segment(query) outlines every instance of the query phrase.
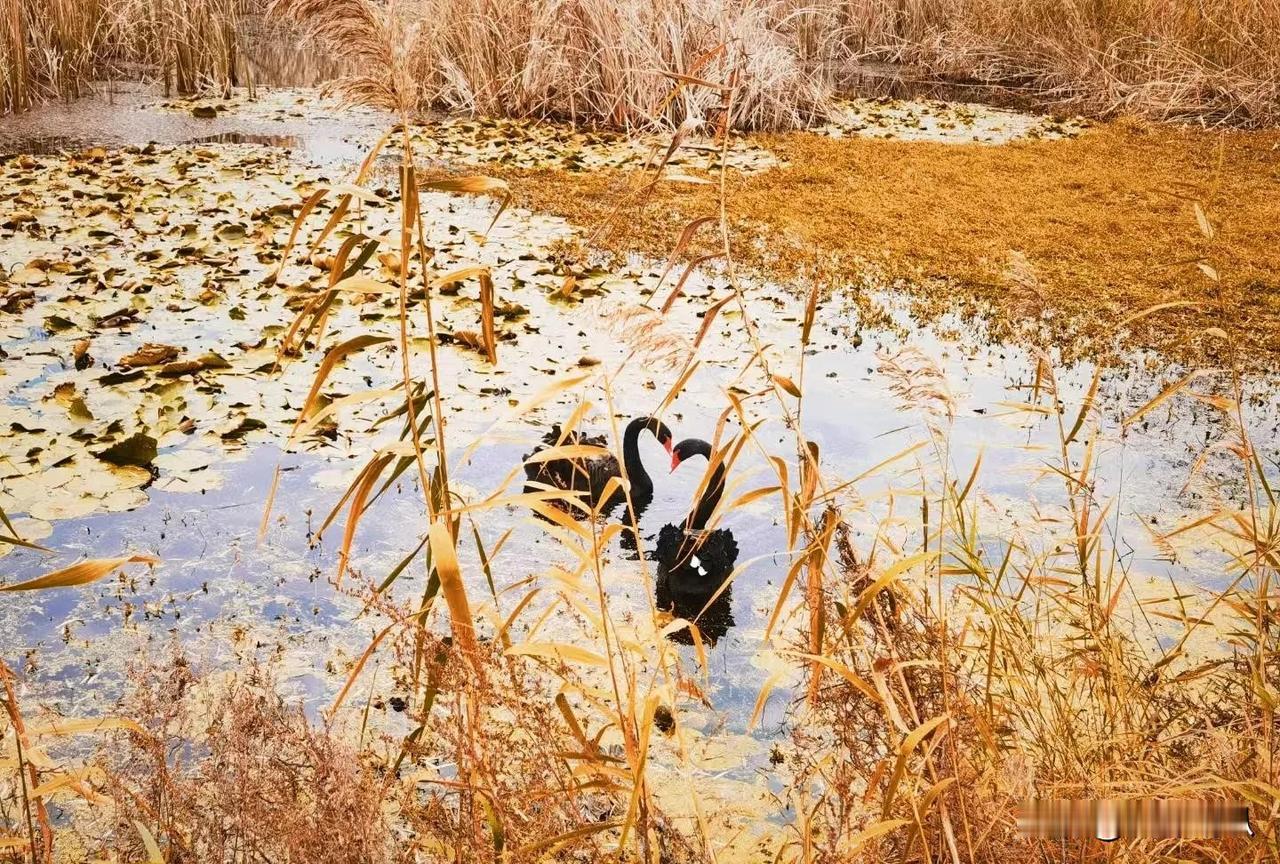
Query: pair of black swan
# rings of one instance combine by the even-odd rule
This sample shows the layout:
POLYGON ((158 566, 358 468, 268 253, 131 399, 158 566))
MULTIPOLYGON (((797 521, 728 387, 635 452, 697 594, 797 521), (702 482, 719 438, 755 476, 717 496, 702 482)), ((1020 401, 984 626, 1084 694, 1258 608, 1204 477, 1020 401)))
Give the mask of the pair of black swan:
MULTIPOLYGON (((737 543, 728 529, 705 530, 725 490, 725 465, 717 461, 702 493, 683 523, 665 525, 659 533, 654 553, 657 567, 657 605, 691 620, 700 617, 704 635, 714 641, 731 623, 728 588, 715 597, 731 573, 738 554, 737 543)), ((568 458, 527 461, 535 454, 550 447, 569 445, 607 446, 607 438, 570 433, 565 435, 557 425, 543 439, 543 445, 525 457, 526 492, 552 488, 583 493, 593 509, 607 513, 627 498, 619 487, 604 500, 609 481, 623 472, 612 454, 591 459, 568 458)), ((713 447, 702 439, 686 439, 672 447, 673 435, 667 426, 654 417, 638 417, 629 423, 623 435, 623 460, 631 488, 631 503, 634 510, 627 514, 626 524, 636 524, 653 497, 654 485, 639 455, 639 434, 648 429, 671 454, 671 471, 688 459, 701 456, 712 462, 713 447)), ((631 531, 623 531, 622 544, 634 549, 635 538, 631 531)))

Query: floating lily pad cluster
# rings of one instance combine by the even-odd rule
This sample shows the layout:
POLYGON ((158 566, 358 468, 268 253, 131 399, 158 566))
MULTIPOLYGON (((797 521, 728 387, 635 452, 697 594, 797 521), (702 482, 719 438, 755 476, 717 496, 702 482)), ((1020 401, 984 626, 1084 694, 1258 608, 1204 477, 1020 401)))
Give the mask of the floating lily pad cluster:
POLYGON ((841 102, 832 121, 819 129, 820 133, 835 137, 855 136, 887 139, 952 143, 1003 143, 1018 139, 1046 139, 1076 137, 1087 128, 1087 122, 1081 118, 1058 118, 998 109, 986 105, 928 100, 857 99, 841 102))
POLYGON ((344 118, 361 117, 383 117, 380 112, 360 106, 339 106, 336 100, 320 98, 316 90, 308 88, 258 88, 251 92, 245 88, 239 88, 224 96, 202 96, 187 98, 160 100, 146 107, 155 110, 188 114, 203 119, 232 116, 241 121, 255 122, 268 121, 310 121, 330 119, 338 109, 344 118))
MULTIPOLYGON (((666 161, 669 169, 703 174, 720 169, 721 145, 706 137, 681 137, 668 158, 674 135, 628 135, 608 130, 591 131, 559 123, 532 120, 452 117, 414 125, 413 139, 425 157, 466 165, 496 164, 514 168, 587 171, 605 168, 639 169, 666 161)), ((743 173, 753 173, 777 167, 782 163, 770 151, 742 137, 732 137, 725 155, 729 169, 743 173)))
MULTIPOLYGON (((626 134, 608 129, 590 130, 565 123, 537 120, 448 116, 419 121, 412 126, 412 139, 420 159, 464 166, 497 165, 521 169, 596 170, 603 168, 640 169, 666 159, 669 171, 699 176, 719 169, 721 145, 706 136, 681 136, 677 147, 667 156, 674 137, 670 134, 626 134)), ((346 121, 381 120, 381 124, 357 124, 352 131, 369 147, 395 119, 368 108, 343 105, 333 98, 320 98, 313 89, 277 89, 255 91, 237 90, 226 97, 204 97, 157 101, 149 109, 186 114, 203 119, 232 118, 239 122, 255 124, 330 121, 336 114, 346 121)), ((725 155, 730 170, 753 173, 780 166, 780 160, 765 148, 741 136, 732 137, 725 155)))
MULTIPOLYGON (((198 493, 219 487, 223 463, 267 442, 342 457, 366 457, 381 435, 395 438, 398 421, 370 433, 378 419, 401 405, 397 273, 399 189, 374 181, 316 250, 310 247, 348 191, 347 172, 300 165, 272 147, 233 145, 96 149, 60 156, 19 156, 0 163, 0 306, 0 405, 0 509, 21 522, 30 539, 48 535, 47 521, 139 507, 152 489, 198 493), (337 248, 354 239, 358 247, 378 243, 362 269, 367 289, 340 291, 322 327, 287 354, 282 337, 303 308, 329 288, 337 248), (295 428, 325 351, 358 333, 375 339, 330 371, 315 405, 322 409, 350 395, 319 421, 295 428), (280 261, 303 202, 322 188, 327 193, 305 222, 283 267, 280 261)), ((608 312, 588 323, 579 310, 606 302, 635 303, 653 289, 656 267, 625 273, 567 271, 555 250, 576 235, 565 222, 510 209, 486 236, 496 204, 484 198, 423 192, 424 227, 433 253, 430 278, 478 265, 492 273, 499 365, 484 360, 478 279, 464 278, 435 288, 442 377, 449 382, 459 435, 484 426, 498 409, 545 386, 552 376, 616 361, 630 350, 625 340, 602 340, 608 312)), ((417 321, 411 346, 415 374, 425 380, 428 371, 420 276, 413 262, 409 302, 417 321)))
POLYGON ((217 485, 215 446, 232 439, 245 421, 270 410, 270 404, 248 397, 243 379, 272 362, 261 318, 271 301, 240 293, 261 278, 261 256, 292 211, 286 203, 296 195, 287 184, 267 178, 280 164, 266 152, 164 151, 149 149, 112 152, 96 149, 66 157, 18 157, 0 166, 0 207, 11 214, 0 226, 0 328, 5 354, 0 379, 5 421, 0 424, 0 508, 41 521, 135 508, 147 500, 144 486, 207 488, 217 485))
MULTIPOLYGON (((38 521, 132 509, 147 501, 144 487, 201 492, 219 486, 218 464, 249 441, 286 436, 309 385, 307 363, 278 366, 277 335, 325 272, 310 261, 284 271, 298 281, 289 285, 271 278, 304 190, 325 178, 298 174, 281 155, 265 148, 170 149, 152 147, 109 152, 97 149, 64 157, 18 157, 0 165, 0 209, 9 214, 0 225, 0 341, 5 346, 0 381, 4 420, 0 425, 0 509, 38 521)), ((334 387, 363 384, 353 370, 337 370, 334 387)), ((26 525, 35 537, 48 532, 39 524, 26 525)))

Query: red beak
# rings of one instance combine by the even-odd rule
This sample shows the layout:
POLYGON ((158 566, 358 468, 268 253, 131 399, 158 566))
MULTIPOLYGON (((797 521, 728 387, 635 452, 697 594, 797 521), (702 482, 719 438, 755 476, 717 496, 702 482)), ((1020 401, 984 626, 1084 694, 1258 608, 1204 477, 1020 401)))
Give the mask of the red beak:
POLYGON ((679 454, 673 452, 671 459, 671 471, 674 472, 680 463, 681 461, 679 454))
POLYGON ((669 438, 662 442, 661 442, 668 454, 671 455, 673 454, 673 445, 672 440, 673 439, 669 438))

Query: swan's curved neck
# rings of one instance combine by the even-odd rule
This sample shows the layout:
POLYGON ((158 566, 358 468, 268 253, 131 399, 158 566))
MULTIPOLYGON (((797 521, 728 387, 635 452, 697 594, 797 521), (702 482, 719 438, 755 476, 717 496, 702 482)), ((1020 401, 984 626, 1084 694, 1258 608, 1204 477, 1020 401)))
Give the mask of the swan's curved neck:
POLYGON ((713 514, 723 494, 725 486, 724 479, 726 473, 724 463, 720 462, 715 467, 707 483, 703 494, 686 520, 686 531, 702 531, 713 514))
POLYGON ((638 442, 641 431, 652 421, 646 417, 640 417, 632 420, 625 429, 623 441, 623 453, 626 475, 634 489, 653 490, 653 483, 640 457, 638 442))

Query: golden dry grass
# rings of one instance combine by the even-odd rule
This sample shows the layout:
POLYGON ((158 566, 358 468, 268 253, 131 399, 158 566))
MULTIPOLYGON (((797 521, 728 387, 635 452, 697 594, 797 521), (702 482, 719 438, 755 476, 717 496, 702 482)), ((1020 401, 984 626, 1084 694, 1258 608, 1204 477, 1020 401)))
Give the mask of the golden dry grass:
MULTIPOLYGON (((794 129, 830 110, 833 86, 851 63, 867 59, 902 63, 940 79, 1015 85, 1037 99, 1104 117, 1127 111, 1155 118, 1193 116, 1236 125, 1271 125, 1280 117, 1280 67, 1276 62, 1280 15, 1270 0, 1231 0, 1208 5, 1187 0, 1129 0, 1105 3, 995 2, 987 0, 757 0, 728 4, 704 0, 652 0, 646 3, 527 3, 508 0, 290 2, 279 3, 323 32, 326 22, 376 16, 403 34, 400 44, 426 104, 490 114, 588 119, 615 125, 669 125, 714 109, 715 93, 689 88, 669 100, 670 72, 697 79, 722 45, 732 45, 739 86, 734 123, 743 128, 794 129)), ((235 47, 226 41, 257 0, 0 0, 0 111, 18 110, 36 100, 72 93, 115 63, 169 66, 179 90, 198 88, 236 64, 235 47)), ((349 58, 351 42, 336 39, 333 52, 349 58)))
POLYGON ((79 97, 96 78, 125 76, 152 77, 163 81, 166 89, 187 93, 239 84, 244 65, 238 31, 241 20, 262 6, 255 0, 0 0, 0 115, 24 110, 46 99, 79 97))
POLYGON ((707 0, 652 0, 645 2, 528 3, 517 0, 398 0, 394 3, 289 1, 277 4, 324 33, 328 23, 367 16, 361 5, 403 30, 407 57, 424 105, 491 115, 553 117, 621 126, 675 125, 713 110, 717 93, 695 86, 667 99, 672 73, 699 80, 726 55, 739 75, 732 122, 738 128, 779 130, 800 127, 830 111, 834 85, 848 69, 867 59, 900 63, 942 80, 1013 85, 1038 100, 1101 116, 1131 113, 1153 118, 1204 117, 1231 125, 1274 125, 1280 113, 1276 48, 1280 17, 1270 0, 1233 0, 1207 5, 1186 0, 1124 0, 1120 2, 1046 2, 1039 0, 754 0, 726 4, 707 0))
POLYGON ((1280 32, 1280 7, 1268 0, 1233 0, 1209 4, 1180 0, 1107 0, 1103 2, 1005 2, 998 0, 858 0, 837 6, 819 5, 834 17, 826 25, 861 56, 915 64, 931 75, 954 80, 1011 84, 1054 103, 1105 117, 1127 112, 1153 118, 1200 116, 1242 125, 1275 124, 1277 117, 1276 37, 1280 32))
MULTIPOLYGON (((1174 312, 1145 322, 1129 341, 1191 358, 1200 352, 1198 332, 1221 318, 1209 283, 1191 260, 1209 252, 1195 222, 1193 202, 1202 200, 1220 225, 1212 256, 1225 284, 1237 291, 1232 315, 1248 353, 1261 359, 1280 348, 1280 207, 1280 134, 1210 131, 1118 121, 1097 127, 1078 139, 989 146, 855 139, 838 140, 805 133, 761 137, 761 142, 789 161, 791 167, 739 179, 730 188, 730 217, 737 229, 734 253, 752 267, 784 283, 814 271, 857 284, 869 268, 889 278, 903 277, 919 312, 928 318, 955 306, 973 313, 990 304, 994 334, 1008 339, 1024 332, 1023 324, 1049 310, 1046 336, 1071 353, 1106 335, 1127 313, 1175 298, 1205 302, 1204 309, 1174 312), (1035 281, 1009 270, 1019 252, 1032 265, 1035 281)), ((661 184, 646 203, 633 205, 602 240, 609 249, 667 256, 684 223, 716 212, 716 186, 661 184)), ((545 170, 506 172, 526 204, 590 227, 610 215, 628 178, 618 172, 569 173, 545 170)))

